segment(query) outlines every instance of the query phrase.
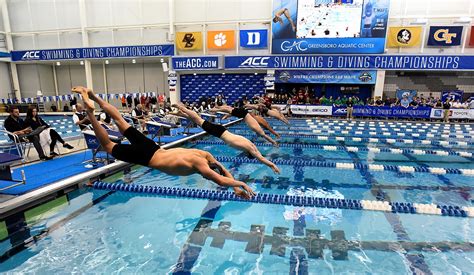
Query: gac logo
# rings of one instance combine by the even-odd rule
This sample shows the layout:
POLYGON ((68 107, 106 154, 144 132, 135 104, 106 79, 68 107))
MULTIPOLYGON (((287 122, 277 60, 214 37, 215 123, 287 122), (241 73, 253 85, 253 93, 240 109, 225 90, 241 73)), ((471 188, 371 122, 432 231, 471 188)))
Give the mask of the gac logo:
POLYGON ((249 57, 243 62, 238 66, 241 67, 268 67, 268 59, 269 61, 270 57, 249 57))
POLYGON ((293 41, 293 43, 290 41, 285 41, 281 43, 281 50, 285 52, 292 52, 295 48, 296 52, 303 52, 307 50, 307 42, 305 41, 293 41))
POLYGON ((26 59, 40 59, 39 54, 40 51, 27 51, 22 57, 21 59, 23 60, 26 59))

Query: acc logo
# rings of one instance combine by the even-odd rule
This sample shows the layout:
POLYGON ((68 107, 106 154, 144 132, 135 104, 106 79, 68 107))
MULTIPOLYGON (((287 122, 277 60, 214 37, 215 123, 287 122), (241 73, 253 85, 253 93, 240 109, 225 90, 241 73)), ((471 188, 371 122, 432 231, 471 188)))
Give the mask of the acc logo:
POLYGON ((40 51, 27 51, 22 57, 21 59, 23 60, 28 59, 40 59, 39 54, 40 51))
POLYGON ((285 71, 283 72, 281 72, 278 78, 279 78, 279 80, 283 82, 287 82, 291 77, 289 73, 285 71))
POLYGON ((293 41, 293 43, 290 41, 285 41, 281 43, 281 50, 285 52, 291 52, 294 50, 297 52, 303 52, 307 50, 307 42, 305 41, 293 41))
POLYGON ((408 44, 412 37, 412 36, 411 32, 407 29, 401 29, 397 34, 397 41, 402 44, 408 44))
POLYGON ((359 81, 360 80, 363 82, 368 82, 372 80, 372 78, 371 74, 367 72, 363 72, 359 77, 359 81))
POLYGON ((435 40, 440 42, 443 41, 447 44, 451 44, 453 38, 456 38, 457 34, 455 33, 449 33, 449 29, 438 29, 433 35, 435 40))
POLYGON ((268 61, 270 57, 249 57, 243 62, 239 66, 240 68, 251 67, 251 68, 256 67, 268 67, 268 61))
POLYGON ((343 108, 344 109, 337 109, 333 112, 336 114, 346 114, 347 113, 347 109, 343 108))

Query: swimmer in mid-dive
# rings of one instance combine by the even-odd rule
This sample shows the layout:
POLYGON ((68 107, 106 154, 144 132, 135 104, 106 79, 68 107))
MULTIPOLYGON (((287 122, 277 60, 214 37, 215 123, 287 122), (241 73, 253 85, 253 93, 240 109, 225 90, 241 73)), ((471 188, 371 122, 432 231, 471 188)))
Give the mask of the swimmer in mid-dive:
POLYGON ((212 123, 207 121, 202 118, 195 112, 191 110, 186 108, 183 104, 176 104, 172 106, 178 108, 182 115, 187 117, 195 123, 208 133, 223 140, 225 143, 234 148, 246 152, 250 156, 254 157, 272 169, 275 173, 279 174, 280 172, 279 168, 273 163, 264 157, 263 156, 252 142, 246 138, 242 136, 234 134, 227 130, 224 126, 217 124, 212 123))
POLYGON ((280 134, 275 131, 265 119, 261 116, 252 112, 248 113, 257 121, 260 126, 266 129, 271 133, 277 137, 278 138, 280 138, 280 134))
POLYGON ((270 107, 269 109, 265 104, 261 103, 257 103, 259 104, 249 104, 245 105, 245 108, 249 109, 253 109, 259 111, 263 117, 263 115, 265 115, 273 117, 283 122, 288 125, 290 124, 289 122, 283 114, 278 110, 270 107))
POLYGON ((295 24, 292 19, 289 11, 287 8, 283 8, 277 11, 276 10, 273 20, 274 23, 280 22, 278 23, 283 24, 283 20, 280 16, 284 15, 290 23, 293 31, 296 31, 296 27, 295 24))
POLYGON ((104 150, 119 160, 135 164, 146 166, 157 169, 168 174, 180 176, 185 176, 197 173, 221 186, 232 187, 236 195, 248 199, 255 195, 252 189, 243 182, 235 180, 229 172, 209 153, 205 151, 195 149, 175 148, 165 150, 127 123, 115 107, 98 97, 89 89, 80 86, 72 88, 72 92, 81 94, 86 110, 87 115, 92 125, 96 136, 104 150), (94 100, 114 121, 118 127, 120 132, 129 140, 130 144, 118 144, 111 141, 107 132, 100 124, 94 114, 95 105, 94 107, 94 100))
POLYGON ((258 122, 246 109, 242 108, 234 108, 230 106, 226 105, 222 105, 224 106, 217 106, 212 109, 211 108, 211 112, 224 112, 230 114, 235 117, 244 119, 244 120, 250 129, 252 130, 260 136, 264 138, 275 146, 278 146, 278 143, 272 139, 269 135, 266 134, 260 126, 258 122))

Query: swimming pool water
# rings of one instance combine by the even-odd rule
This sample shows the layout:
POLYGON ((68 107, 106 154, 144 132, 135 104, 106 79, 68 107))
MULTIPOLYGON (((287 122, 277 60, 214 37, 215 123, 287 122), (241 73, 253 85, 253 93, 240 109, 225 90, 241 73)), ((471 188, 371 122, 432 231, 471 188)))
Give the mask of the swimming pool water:
MULTIPOLYGON (((351 210, 259 204, 233 201, 216 201, 170 198, 101 190, 81 189, 68 195, 67 206, 58 206, 62 211, 50 213, 30 226, 31 234, 35 235, 49 228, 49 232, 29 247, 0 264, 0 272, 32 272, 41 274, 54 272, 163 274, 168 273, 190 272, 198 274, 289 274, 378 273, 396 274, 418 272, 440 274, 465 274, 474 272, 474 219, 439 216, 385 213, 360 210, 351 210), (247 242, 252 228, 260 227, 264 234, 264 240, 279 240, 275 245, 247 242), (319 241, 313 239, 312 252, 307 247, 311 230, 320 230, 319 241), (210 231, 195 228, 204 222, 208 224, 210 231), (320 257, 311 257, 324 242, 320 257), (80 214, 71 219, 67 219, 75 210, 80 214), (302 245, 285 244, 289 239, 302 245), (212 233, 221 236, 213 242, 212 233), (342 235, 348 242, 336 239, 342 235), (408 243, 417 249, 410 250, 408 243)), ((245 179, 257 192, 335 198, 383 200, 462 205, 472 205, 472 178, 457 174, 435 175, 428 173, 407 174, 390 171, 372 171, 344 170, 322 167, 301 167, 294 165, 281 165, 282 175, 275 175, 267 166, 227 161, 224 166, 230 168, 235 177, 245 179)), ((372 156, 366 152, 327 151, 310 148, 264 146, 259 148, 269 158, 314 159, 333 162, 351 162, 438 167, 473 168, 472 160, 456 156, 407 155, 379 154, 372 156)), ((216 189, 215 185, 199 176, 179 177, 171 176, 140 166, 131 173, 134 184, 182 187, 201 189, 216 189)), ((239 152, 222 145, 207 145, 198 143, 187 146, 207 150, 218 156, 238 156, 239 152)), ((1 241, 0 252, 8 248, 8 241, 1 241)), ((123 182, 121 176, 105 180, 111 182, 123 182)), ((284 139, 298 144, 302 140, 284 139)))

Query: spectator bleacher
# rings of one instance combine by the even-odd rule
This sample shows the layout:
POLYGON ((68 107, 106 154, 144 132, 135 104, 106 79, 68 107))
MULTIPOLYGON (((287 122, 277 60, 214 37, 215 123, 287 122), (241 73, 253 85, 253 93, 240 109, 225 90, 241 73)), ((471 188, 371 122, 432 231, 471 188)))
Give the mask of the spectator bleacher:
POLYGON ((251 98, 257 94, 261 94, 265 89, 265 83, 264 78, 265 74, 203 74, 191 75, 181 75, 180 90, 181 88, 181 100, 191 103, 199 101, 202 97, 215 97, 220 94, 224 94, 228 105, 244 97, 251 98))

